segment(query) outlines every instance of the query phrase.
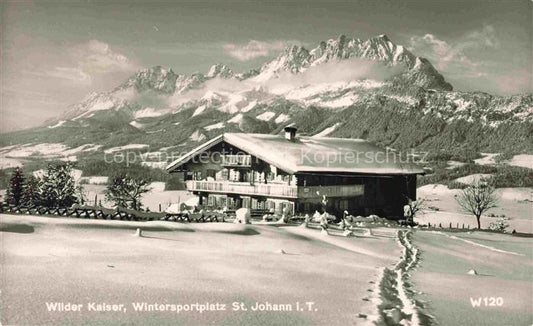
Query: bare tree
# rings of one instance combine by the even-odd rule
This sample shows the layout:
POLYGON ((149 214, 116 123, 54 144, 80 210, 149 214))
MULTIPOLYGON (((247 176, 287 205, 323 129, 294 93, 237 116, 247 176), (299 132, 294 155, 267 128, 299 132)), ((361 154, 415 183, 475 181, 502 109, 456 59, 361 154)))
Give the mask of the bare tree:
POLYGON ((406 222, 410 223, 414 222, 414 217, 426 207, 426 200, 421 198, 417 200, 412 200, 409 198, 407 198, 407 203, 404 207, 404 216, 406 220, 406 222))
POLYGON ((466 213, 474 215, 477 221, 478 229, 481 229, 480 219, 483 213, 487 212, 488 210, 497 206, 497 197, 495 194, 495 188, 486 180, 483 179, 476 181, 471 185, 462 190, 460 194, 455 198, 460 206, 466 213))
POLYGON ((135 210, 140 210, 142 205, 141 200, 141 195, 149 191, 150 191, 148 181, 143 179, 138 179, 132 178, 126 175, 117 175, 110 182, 105 193, 108 200, 115 202, 116 206, 119 207, 129 208, 135 210))

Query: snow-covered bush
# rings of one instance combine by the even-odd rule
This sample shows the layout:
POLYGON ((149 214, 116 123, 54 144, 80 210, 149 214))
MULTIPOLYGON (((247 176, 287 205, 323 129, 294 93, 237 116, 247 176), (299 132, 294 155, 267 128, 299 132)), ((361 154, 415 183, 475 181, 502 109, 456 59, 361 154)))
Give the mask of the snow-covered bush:
POLYGON ((488 227, 490 231, 491 230, 501 232, 505 232, 506 228, 510 226, 509 225, 504 217, 497 220, 499 221, 493 222, 491 222, 488 227))
POLYGON ((236 219, 235 217, 234 223, 250 224, 250 220, 251 212, 249 208, 240 208, 236 210, 235 215, 236 213, 236 219))

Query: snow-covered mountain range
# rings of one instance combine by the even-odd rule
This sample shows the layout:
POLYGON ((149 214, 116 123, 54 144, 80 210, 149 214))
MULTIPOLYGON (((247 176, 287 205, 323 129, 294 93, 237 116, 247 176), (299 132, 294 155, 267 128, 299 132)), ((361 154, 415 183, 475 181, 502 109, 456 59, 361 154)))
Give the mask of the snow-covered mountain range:
POLYGON ((533 98, 531 94, 504 97, 478 92, 456 92, 428 60, 417 56, 401 45, 396 45, 387 36, 381 35, 367 40, 353 39, 343 36, 322 42, 311 51, 301 46, 289 46, 274 59, 253 70, 237 73, 224 64, 213 65, 207 72, 186 75, 158 66, 142 70, 109 92, 91 94, 45 126, 3 135, 3 145, 40 142, 59 143, 72 147, 88 144, 101 145, 102 149, 135 143, 148 145, 149 150, 178 146, 189 149, 202 141, 226 131, 277 133, 288 123, 296 123, 301 132, 309 135, 365 138, 382 145, 402 149, 417 147, 438 150, 452 150, 458 147, 480 150, 500 150, 504 147, 522 151, 528 150, 531 143, 533 115, 533 98))

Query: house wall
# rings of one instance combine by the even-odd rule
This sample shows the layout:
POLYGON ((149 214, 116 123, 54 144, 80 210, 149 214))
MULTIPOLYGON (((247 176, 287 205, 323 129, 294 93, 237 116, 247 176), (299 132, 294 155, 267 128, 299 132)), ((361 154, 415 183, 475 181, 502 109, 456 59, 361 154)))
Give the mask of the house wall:
POLYGON ((197 194, 201 199, 201 205, 214 210, 220 210, 225 208, 229 210, 235 210, 242 207, 254 210, 266 211, 281 215, 287 207, 293 214, 298 213, 295 209, 295 200, 284 199, 241 195, 218 194, 203 192, 197 194))
POLYGON ((256 183, 266 183, 295 184, 295 178, 288 173, 280 169, 276 168, 252 155, 251 156, 251 167, 227 167, 222 165, 221 154, 229 155, 244 154, 249 155, 249 154, 229 144, 223 142, 214 146, 185 164, 179 169, 184 172, 184 180, 213 180, 256 183))
MULTIPOLYGON (((409 199, 416 200, 416 175, 362 175, 348 174, 342 175, 320 174, 300 174, 298 177, 298 186, 357 185, 362 185, 364 190, 362 195, 346 197, 331 197, 327 198, 327 211, 341 217, 343 211, 347 210, 350 214, 367 216, 371 214, 375 214, 379 216, 395 217, 400 218, 403 213, 403 206, 407 203, 409 199)), ((322 207, 322 198, 298 199, 296 210, 305 213, 312 213, 316 210, 320 211, 322 207)))
MULTIPOLYGON (((248 154, 232 145, 222 142, 209 149, 203 156, 207 160, 198 160, 184 164, 181 169, 186 172, 185 180, 215 180, 234 181, 246 183, 271 183, 291 185, 297 185, 299 189, 316 187, 355 186, 351 188, 362 189, 362 192, 354 191, 350 196, 328 196, 327 201, 327 211, 341 217, 343 211, 347 210, 350 214, 367 216, 371 214, 390 217, 400 217, 403 213, 403 207, 409 199, 416 199, 416 175, 378 175, 315 173, 299 173, 295 175, 291 175, 266 163, 252 156, 250 167, 237 167, 227 168, 221 164, 220 154, 248 154), (237 179, 228 177, 238 175, 237 179)), ((255 209, 273 209, 277 212, 281 212, 288 205, 297 213, 311 213, 322 208, 322 195, 309 193, 299 195, 297 199, 270 198, 262 196, 230 194, 211 194, 205 191, 196 193, 205 197, 205 204, 214 208, 232 207, 247 207, 255 209)))

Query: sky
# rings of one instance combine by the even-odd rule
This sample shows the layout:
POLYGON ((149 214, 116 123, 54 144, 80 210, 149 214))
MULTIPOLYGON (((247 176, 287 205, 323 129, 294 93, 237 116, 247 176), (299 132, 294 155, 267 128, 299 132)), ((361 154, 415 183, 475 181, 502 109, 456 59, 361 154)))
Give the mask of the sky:
POLYGON ((207 72, 212 63, 225 63, 237 72, 255 68, 274 57, 289 44, 300 44, 312 49, 321 41, 344 35, 364 39, 385 33, 394 43, 404 45, 416 55, 428 58, 457 91, 479 90, 500 96, 532 92, 532 66, 533 2, 529 0, 511 0, 457 1, 453 0, 383 1, 182 1, 164 2, 134 1, 5 1, 0 2, 1 26, 1 92, 0 131, 8 131, 32 127, 58 115, 90 93, 111 90, 140 69, 157 65, 171 68, 177 73, 207 72))

